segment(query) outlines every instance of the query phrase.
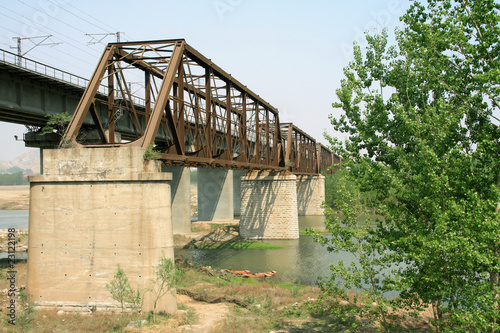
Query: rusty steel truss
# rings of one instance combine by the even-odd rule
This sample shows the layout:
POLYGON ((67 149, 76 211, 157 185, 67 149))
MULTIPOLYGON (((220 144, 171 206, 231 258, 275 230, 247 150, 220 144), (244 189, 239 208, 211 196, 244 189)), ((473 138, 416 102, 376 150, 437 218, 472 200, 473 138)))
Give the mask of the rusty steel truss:
POLYGON ((278 110, 190 46, 183 39, 173 40, 116 43, 108 44, 67 128, 63 142, 70 143, 74 147, 117 147, 126 146, 153 147, 161 152, 161 158, 164 164, 171 165, 236 169, 252 169, 288 171, 299 174, 316 174, 330 166, 334 155, 292 124, 280 124, 278 110), (95 125, 96 140, 82 140, 84 119, 90 115, 95 125))

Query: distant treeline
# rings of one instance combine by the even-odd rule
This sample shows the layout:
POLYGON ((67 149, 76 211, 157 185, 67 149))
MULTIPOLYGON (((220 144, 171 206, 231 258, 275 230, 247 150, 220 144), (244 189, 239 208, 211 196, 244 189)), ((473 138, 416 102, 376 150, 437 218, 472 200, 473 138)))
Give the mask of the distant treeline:
POLYGON ((26 176, 25 178, 24 175, 22 171, 18 171, 20 172, 12 173, 0 173, 0 185, 24 185, 28 184, 28 180, 26 176))
POLYGON ((197 184, 197 169, 193 168, 191 168, 190 171, 190 183, 193 184, 197 184))

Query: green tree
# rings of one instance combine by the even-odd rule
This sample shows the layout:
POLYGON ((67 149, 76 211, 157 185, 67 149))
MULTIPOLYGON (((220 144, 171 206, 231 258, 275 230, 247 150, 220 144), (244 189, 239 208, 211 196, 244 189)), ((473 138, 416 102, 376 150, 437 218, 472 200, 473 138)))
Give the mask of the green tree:
POLYGON ((27 177, 24 177, 23 173, 22 172, 13 173, 13 174, 9 173, 5 174, 1 173, 0 176, 0 185, 21 185, 28 184, 27 177))
POLYGON ((162 297, 168 293, 173 291, 180 279, 182 275, 182 271, 178 269, 174 262, 170 259, 166 259, 163 254, 156 268, 155 275, 155 283, 152 291, 154 295, 153 314, 153 322, 157 321, 156 320, 157 306, 158 302, 162 297))
POLYGON ((32 297, 24 288, 21 288, 19 292, 19 304, 21 308, 16 319, 16 325, 19 325, 21 328, 21 332, 23 332, 30 329, 32 321, 34 321, 35 317, 35 313, 34 304, 32 297))
POLYGON ((368 37, 366 51, 355 45, 354 59, 344 71, 345 75, 337 92, 338 101, 332 105, 343 110, 342 114, 330 116, 334 129, 348 135, 343 143, 327 135, 335 150, 344 157, 343 167, 348 170, 361 192, 372 192, 371 200, 368 204, 381 218, 369 242, 377 242, 379 253, 392 253, 391 262, 401 264, 394 275, 400 283, 392 285, 401 291, 401 298, 407 306, 432 305, 436 316, 433 323, 438 330, 460 332, 498 331, 499 299, 500 243, 499 203, 500 197, 500 132, 494 113, 499 111, 500 78, 499 57, 500 5, 491 0, 428 0, 426 6, 419 2, 413 3, 402 19, 404 28, 396 33, 397 45, 387 46, 387 33, 368 37))
POLYGON ((327 279, 319 279, 318 284, 322 293, 313 309, 321 313, 325 311, 341 325, 351 329, 359 330, 375 321, 380 321, 384 330, 390 330, 393 326, 388 318, 390 301, 384 298, 384 293, 391 289, 392 279, 388 275, 390 271, 392 262, 390 253, 382 253, 378 250, 384 247, 379 244, 379 239, 370 225, 372 213, 370 200, 372 196, 361 192, 356 182, 350 179, 353 174, 350 169, 343 169, 335 173, 340 175, 335 178, 331 207, 326 207, 325 211, 326 219, 325 226, 329 234, 325 235, 308 228, 307 233, 314 236, 315 240, 326 247, 329 252, 337 253, 342 252, 352 253, 352 261, 348 262, 340 261, 330 264, 331 276, 327 279), (361 293, 360 297, 354 296, 347 291, 354 289, 361 293))
POLYGON ((113 279, 106 286, 106 290, 111 293, 112 298, 120 303, 121 309, 123 313, 125 307, 140 308, 142 296, 139 290, 134 290, 129 284, 127 276, 118 263, 117 267, 117 271, 113 279))
MULTIPOLYGON (((61 136, 61 140, 63 140, 63 136, 67 126, 70 122, 73 117, 66 112, 62 112, 64 113, 59 113, 51 115, 47 115, 48 119, 46 125, 42 129, 42 135, 51 133, 55 133, 61 136)), ((69 144, 68 142, 62 141, 61 146, 66 148, 69 144)))

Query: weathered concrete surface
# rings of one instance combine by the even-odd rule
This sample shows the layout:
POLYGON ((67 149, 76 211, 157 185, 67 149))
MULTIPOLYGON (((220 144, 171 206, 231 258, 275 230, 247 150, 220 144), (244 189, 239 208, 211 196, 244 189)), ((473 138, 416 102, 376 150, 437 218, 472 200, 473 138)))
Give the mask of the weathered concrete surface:
POLYGON ((187 234, 191 233, 191 220, 190 197, 190 167, 165 166, 161 167, 162 172, 167 172, 172 174, 172 180, 170 183, 171 191, 173 234, 187 234))
POLYGON ((325 177, 322 175, 297 175, 297 194, 298 216, 323 215, 324 211, 322 205, 325 199, 325 177))
MULTIPOLYGON (((27 289, 39 306, 59 306, 82 309, 95 305, 100 310, 118 306, 104 286, 113 279, 118 264, 125 271, 132 287, 144 291, 152 286, 155 268, 163 254, 173 260, 173 240, 171 214, 170 174, 160 172, 159 162, 143 163, 143 148, 101 149, 69 149, 49 150, 44 152, 44 175, 30 177, 30 202, 28 276, 27 289)), ((176 297, 169 294, 160 301, 157 310, 172 312, 176 310, 176 297)), ((143 311, 153 310, 153 294, 149 292, 144 295, 143 311)))
POLYGON ((211 169, 199 168, 197 177, 198 183, 198 221, 211 221, 215 219, 227 219, 231 220, 234 218, 233 195, 233 170, 211 169))
POLYGON ((241 202, 240 235, 245 238, 252 239, 299 239, 299 230, 297 210, 297 199, 296 176, 288 173, 258 172, 249 172, 242 178, 241 187, 241 202))

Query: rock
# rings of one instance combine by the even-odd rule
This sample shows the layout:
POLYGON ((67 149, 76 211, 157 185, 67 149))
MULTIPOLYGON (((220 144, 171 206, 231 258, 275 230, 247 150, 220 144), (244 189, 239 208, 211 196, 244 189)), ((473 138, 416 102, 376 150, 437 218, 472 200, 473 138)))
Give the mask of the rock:
POLYGON ((140 327, 146 323, 148 321, 144 320, 139 320, 141 321, 133 321, 129 323, 128 323, 126 327, 129 328, 136 327, 140 327))
POLYGON ((182 316, 187 316, 188 312, 189 311, 183 310, 177 310, 176 313, 177 315, 182 316))
POLYGON ((62 310, 60 310, 57 312, 57 316, 58 314, 60 316, 65 314, 66 313, 62 310))

